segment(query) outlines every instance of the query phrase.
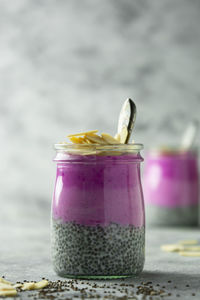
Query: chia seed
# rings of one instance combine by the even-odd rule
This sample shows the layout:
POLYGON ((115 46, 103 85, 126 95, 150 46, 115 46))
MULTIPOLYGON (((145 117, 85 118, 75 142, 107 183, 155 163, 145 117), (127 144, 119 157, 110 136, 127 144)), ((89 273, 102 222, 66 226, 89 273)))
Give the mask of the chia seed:
POLYGON ((142 271, 144 263, 145 237, 145 231, 144 227, 136 227, 132 225, 123 226, 115 223, 112 223, 107 226, 92 226, 80 225, 74 222, 62 223, 56 220, 52 220, 52 259, 54 268, 57 274, 61 276, 75 276, 79 277, 84 276, 129 276, 138 275, 142 271))

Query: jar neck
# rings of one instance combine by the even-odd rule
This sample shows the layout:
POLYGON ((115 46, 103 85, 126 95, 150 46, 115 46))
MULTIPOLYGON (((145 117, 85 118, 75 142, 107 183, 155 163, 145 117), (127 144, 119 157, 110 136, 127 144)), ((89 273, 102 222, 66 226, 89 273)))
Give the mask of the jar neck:
POLYGON ((61 151, 57 151, 54 161, 63 163, 66 162, 74 162, 93 163, 107 163, 111 162, 120 163, 138 163, 143 161, 143 159, 140 153, 123 153, 119 154, 113 153, 115 154, 109 153, 103 153, 103 155, 95 154, 86 155, 76 154, 72 154, 67 152, 61 151))
POLYGON ((124 161, 139 162, 143 160, 140 154, 140 150, 144 148, 142 144, 130 144, 108 145, 102 145, 92 144, 88 145, 68 144, 56 144, 55 147, 57 153, 54 161, 84 161, 88 162, 97 161, 124 161))

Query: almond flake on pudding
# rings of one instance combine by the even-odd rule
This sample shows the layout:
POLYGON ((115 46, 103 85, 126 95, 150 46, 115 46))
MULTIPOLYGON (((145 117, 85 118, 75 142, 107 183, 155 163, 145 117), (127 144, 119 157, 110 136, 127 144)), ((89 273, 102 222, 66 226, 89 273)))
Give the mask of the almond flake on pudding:
POLYGON ((73 134, 68 135, 67 137, 81 136, 86 135, 90 135, 94 134, 98 132, 98 130, 92 130, 90 131, 84 132, 73 134))
POLYGON ((120 134, 118 133, 116 133, 114 137, 120 144, 120 134))
POLYGON ((96 134, 91 135, 87 135, 86 133, 86 137, 88 140, 98 144, 106 144, 105 140, 101 137, 96 134))
POLYGON ((107 133, 102 133, 101 135, 102 137, 105 141, 106 142, 109 144, 118 144, 119 143, 118 140, 117 140, 109 134, 107 133))
POLYGON ((80 138, 78 137, 70 137, 69 139, 75 144, 80 144, 81 142, 80 143, 80 138))

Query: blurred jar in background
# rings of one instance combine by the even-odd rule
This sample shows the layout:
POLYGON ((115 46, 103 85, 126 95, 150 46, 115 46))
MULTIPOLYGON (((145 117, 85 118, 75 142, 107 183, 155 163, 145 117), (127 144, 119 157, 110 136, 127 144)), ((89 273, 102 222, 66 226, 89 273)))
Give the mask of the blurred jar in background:
POLYGON ((198 174, 198 159, 197 150, 193 149, 186 151, 176 148, 160 148, 160 149, 149 151, 146 157, 146 163, 144 167, 144 193, 147 212, 147 223, 152 225, 181 226, 196 226, 198 223, 199 181, 198 174))

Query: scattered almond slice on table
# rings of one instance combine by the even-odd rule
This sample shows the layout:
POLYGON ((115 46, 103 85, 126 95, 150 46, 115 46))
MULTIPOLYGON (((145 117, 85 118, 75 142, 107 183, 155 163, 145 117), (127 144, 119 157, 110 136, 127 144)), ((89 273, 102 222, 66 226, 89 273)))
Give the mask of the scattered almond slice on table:
POLYGON ((16 288, 20 288, 24 285, 22 283, 18 283, 12 286, 16 289, 16 288))
POLYGON ((13 290, 14 288, 12 285, 3 283, 0 283, 0 290, 13 290))
POLYGON ((27 282, 25 283, 24 283, 21 289, 24 290, 30 290, 34 289, 34 287, 35 283, 33 282, 27 282))
POLYGON ((198 241, 196 240, 183 240, 185 241, 180 241, 176 244, 172 244, 164 245, 161 246, 161 249, 166 252, 178 252, 180 256, 200 257, 200 245, 198 245, 198 241))
POLYGON ((184 251, 195 251, 193 252, 198 251, 196 252, 200 251, 200 246, 184 246, 184 251))
POLYGON ((163 251, 168 252, 177 252, 181 250, 184 250, 184 247, 182 245, 174 244, 169 244, 167 245, 162 245, 161 248, 163 251))
POLYGON ((13 296, 17 295, 17 291, 14 289, 12 290, 0 290, 0 296, 13 296))
POLYGON ((192 257, 200 257, 200 251, 195 251, 197 252, 193 251, 181 251, 180 250, 179 255, 183 256, 192 257))
POLYGON ((38 282, 32 282, 18 283, 14 284, 8 281, 3 278, 0 278, 0 297, 3 296, 16 296, 17 294, 17 290, 15 289, 19 288, 18 292, 19 291, 24 291, 41 289, 45 287, 49 284, 48 280, 45 280, 45 279, 38 282))
POLYGON ((0 277, 0 283, 4 283, 7 284, 12 285, 12 283, 8 281, 3 278, 0 277))
POLYGON ((196 240, 183 240, 178 242, 180 243, 178 244, 187 245, 197 245, 198 243, 198 241, 196 240))
POLYGON ((41 289, 45 287, 49 284, 48 280, 43 280, 39 282, 36 282, 35 285, 35 289, 41 289))

